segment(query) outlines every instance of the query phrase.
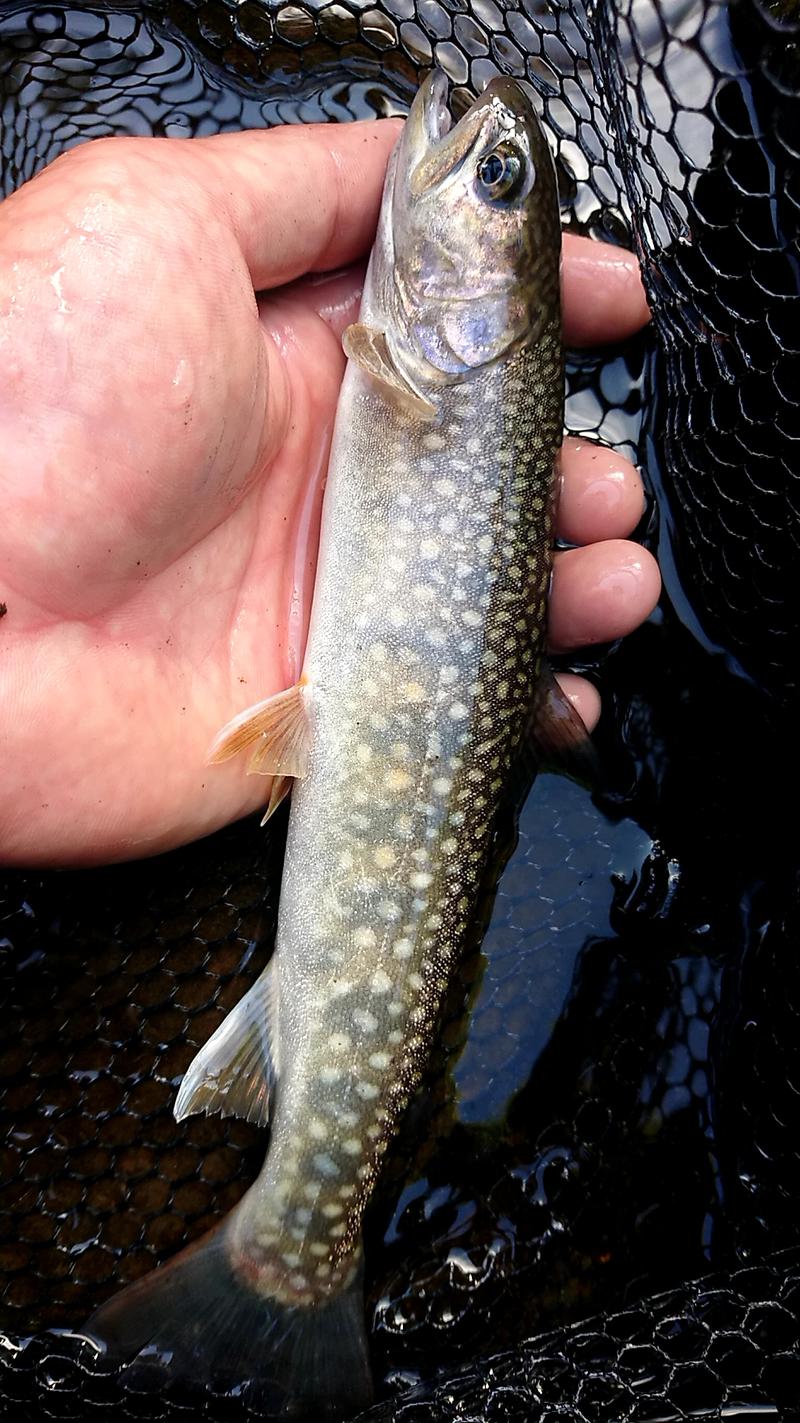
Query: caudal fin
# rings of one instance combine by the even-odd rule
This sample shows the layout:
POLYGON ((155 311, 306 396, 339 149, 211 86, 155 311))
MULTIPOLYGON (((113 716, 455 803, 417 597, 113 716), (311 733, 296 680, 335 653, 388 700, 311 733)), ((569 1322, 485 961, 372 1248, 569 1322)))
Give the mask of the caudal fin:
POLYGON ((83 1331, 114 1359, 128 1362, 149 1346, 166 1359, 173 1376, 227 1384, 257 1382, 269 1416, 332 1420, 355 1414, 371 1402, 372 1389, 364 1321, 360 1269, 352 1283, 342 1292, 312 1306, 287 1305, 254 1289, 232 1265, 225 1224, 149 1275, 112 1297, 91 1316, 83 1331))

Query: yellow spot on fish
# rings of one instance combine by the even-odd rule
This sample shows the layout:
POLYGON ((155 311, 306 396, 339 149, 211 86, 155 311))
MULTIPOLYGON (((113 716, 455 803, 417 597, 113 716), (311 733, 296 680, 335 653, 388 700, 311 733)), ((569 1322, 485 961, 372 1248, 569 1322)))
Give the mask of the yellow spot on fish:
POLYGON ((413 704, 419 703, 425 700, 426 694, 426 689, 420 682, 410 682, 402 685, 400 689, 400 694, 403 699, 413 704))
POLYGON ((383 782, 389 791, 401 791, 407 789, 411 784, 411 777, 408 772, 400 768, 393 768, 387 772, 383 782))

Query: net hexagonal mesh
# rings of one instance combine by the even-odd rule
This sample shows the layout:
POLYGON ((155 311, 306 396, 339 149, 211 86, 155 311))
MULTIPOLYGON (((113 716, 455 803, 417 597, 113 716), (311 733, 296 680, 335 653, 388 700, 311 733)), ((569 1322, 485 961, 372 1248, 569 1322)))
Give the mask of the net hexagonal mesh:
MULTIPOLYGON (((800 1243, 797 1220, 800 980, 796 849, 782 827, 797 798, 793 728, 797 594, 791 572, 798 545, 800 20, 793 4, 690 0, 501 4, 493 0, 392 0, 278 5, 255 0, 191 0, 141 6, 0 6, 0 148, 5 192, 71 145, 107 133, 190 135, 248 126, 404 112, 423 69, 435 61, 452 79, 456 104, 500 71, 529 81, 557 151, 565 223, 638 250, 654 315, 652 330, 623 349, 578 355, 570 362, 566 426, 640 458, 654 498, 640 533, 661 555, 667 593, 657 616, 624 643, 578 664, 600 678, 606 700, 599 738, 607 785, 596 797, 557 775, 540 775, 521 815, 519 841, 501 880, 483 950, 463 966, 429 1078, 402 1129, 367 1219, 366 1292, 380 1419, 600 1419, 799 1417, 800 1243)), ((157 1361, 117 1369, 97 1358, 78 1333, 92 1307, 222 1218, 260 1169, 265 1138, 249 1125, 211 1117, 173 1122, 175 1088, 195 1050, 255 977, 272 946, 284 822, 264 836, 251 821, 160 860, 90 873, 5 875, 0 903, 6 1034, 0 1064, 6 1130, 0 1191, 2 1405, 20 1417, 245 1418, 260 1413, 256 1393, 176 1385, 157 1361)))

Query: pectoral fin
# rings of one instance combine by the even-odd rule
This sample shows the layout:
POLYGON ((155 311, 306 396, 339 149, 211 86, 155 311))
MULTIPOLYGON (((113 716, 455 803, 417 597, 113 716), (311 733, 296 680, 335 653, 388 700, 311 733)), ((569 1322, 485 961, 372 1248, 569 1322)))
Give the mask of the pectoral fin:
MULTIPOLYGON (((208 759, 212 764, 224 761, 253 746, 247 769, 249 773, 272 775, 282 781, 289 777, 304 778, 307 773, 310 744, 310 730, 301 682, 243 711, 222 728, 209 749, 208 759)), ((274 811, 282 796, 273 804, 274 790, 269 802, 274 811)))
POLYGON ((357 322, 349 326, 343 334, 343 346, 348 357, 377 381, 388 395, 407 412, 424 421, 431 421, 436 418, 436 407, 415 389, 393 359, 384 333, 357 322))
POLYGON ((250 990, 230 1012, 192 1061, 183 1079, 174 1107, 176 1121, 199 1112, 242 1117, 263 1126, 268 1123, 270 1098, 277 1076, 277 975, 273 958, 250 990))

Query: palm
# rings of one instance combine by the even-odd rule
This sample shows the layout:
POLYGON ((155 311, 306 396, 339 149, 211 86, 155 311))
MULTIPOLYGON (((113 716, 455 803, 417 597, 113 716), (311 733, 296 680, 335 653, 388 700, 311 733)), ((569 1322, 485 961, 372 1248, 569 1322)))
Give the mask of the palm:
POLYGON ((1 448, 15 451, 1 466, 0 567, 8 613, 0 625, 7 694, 3 733, 10 747, 0 797, 1 836, 8 857, 84 861, 145 853, 203 834, 264 802, 265 787, 236 764, 210 770, 204 764, 210 739, 231 714, 297 678, 313 581, 322 480, 343 362, 338 333, 354 313, 358 284, 353 276, 285 286, 304 271, 352 261, 370 240, 390 129, 364 125, 376 152, 361 152, 352 187, 368 182, 368 198, 345 232, 342 162, 327 150, 352 147, 354 135, 233 135, 210 141, 118 140, 87 146, 53 165, 0 208, 0 315, 9 401, 0 404, 1 448), (319 169, 293 219, 273 214, 270 246, 249 189, 283 180, 282 166, 264 169, 265 143, 301 146, 306 169, 319 169), (254 287, 282 286, 256 303, 254 287))

